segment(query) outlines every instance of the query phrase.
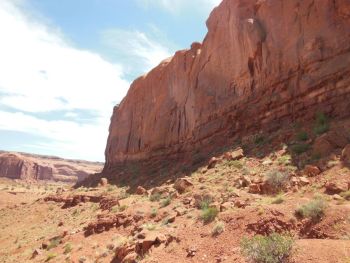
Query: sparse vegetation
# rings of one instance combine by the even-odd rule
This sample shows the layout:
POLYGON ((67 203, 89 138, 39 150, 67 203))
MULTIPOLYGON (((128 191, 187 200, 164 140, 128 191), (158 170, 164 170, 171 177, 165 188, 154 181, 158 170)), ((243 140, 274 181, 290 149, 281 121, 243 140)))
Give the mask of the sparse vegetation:
POLYGON ((208 208, 203 208, 202 211, 200 218, 202 219, 204 223, 209 223, 213 221, 216 217, 219 211, 214 207, 206 207, 208 208))
POLYGON ((237 169, 241 169, 243 168, 243 164, 238 160, 230 160, 232 161, 228 161, 228 165, 229 167, 233 167, 237 169))
POLYGON ((295 212, 296 216, 304 218, 309 218, 314 221, 317 221, 321 219, 324 215, 327 204, 325 200, 320 197, 316 197, 308 203, 303 205, 298 208, 297 208, 295 212))
POLYGON ((298 155, 303 154, 301 153, 307 152, 310 148, 311 147, 307 144, 296 144, 291 147, 291 148, 294 153, 298 155))
POLYGON ((149 200, 152 202, 156 202, 160 200, 161 199, 161 195, 159 193, 155 193, 155 194, 150 195, 149 200))
POLYGON ((275 197, 271 202, 273 204, 280 204, 284 202, 284 197, 281 195, 279 195, 275 197))
POLYGON ((320 135, 328 131, 329 129, 329 122, 328 118, 324 113, 320 112, 321 113, 316 114, 316 119, 314 128, 314 132, 316 135, 320 135))
POLYGON ((254 140, 254 142, 256 145, 260 145, 264 144, 265 140, 265 138, 261 135, 257 135, 254 140))
POLYGON ((157 216, 158 212, 159 211, 155 208, 152 208, 150 216, 152 217, 150 218, 153 218, 157 216))
POLYGON ((57 247, 60 243, 62 239, 60 236, 56 236, 58 237, 55 237, 51 239, 49 244, 47 248, 47 250, 51 250, 53 248, 57 247))
POLYGON ((290 165, 291 163, 291 156, 289 155, 284 155, 280 157, 277 159, 278 164, 283 165, 290 165))
POLYGON ((302 141, 306 141, 310 138, 309 137, 307 132, 302 130, 303 131, 299 131, 296 136, 297 140, 302 141))
POLYGON ((250 238, 244 238, 241 242, 241 250, 244 256, 253 262, 258 263, 281 263, 285 262, 290 257, 294 243, 294 239, 290 236, 286 235, 282 235, 277 233, 273 233, 272 235, 266 236, 257 235, 257 236, 250 238))
POLYGON ((214 226, 212 230, 212 234, 213 236, 217 236, 224 232, 225 230, 225 224, 223 222, 219 221, 214 225, 214 226))
POLYGON ((53 253, 49 253, 46 258, 45 262, 48 262, 57 257, 57 254, 53 253))
POLYGON ((289 173, 285 172, 281 172, 277 170, 275 170, 268 172, 266 175, 266 179, 268 184, 271 188, 271 190, 275 193, 282 191, 284 189, 288 182, 290 177, 289 173))
POLYGON ((65 244, 64 249, 64 254, 69 254, 73 249, 72 245, 70 243, 66 243, 68 244, 65 244))
POLYGON ((170 205, 171 201, 171 197, 170 196, 162 200, 161 201, 160 205, 162 208, 167 206, 170 205))

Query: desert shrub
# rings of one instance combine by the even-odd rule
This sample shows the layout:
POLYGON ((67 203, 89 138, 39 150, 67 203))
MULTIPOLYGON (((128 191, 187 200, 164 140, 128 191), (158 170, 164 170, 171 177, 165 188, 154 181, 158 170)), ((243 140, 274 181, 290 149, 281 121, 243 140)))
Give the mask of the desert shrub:
POLYGON ((54 253, 49 253, 46 258, 45 262, 48 262, 57 257, 58 256, 54 253))
POLYGON ((217 236, 224 232, 225 230, 225 224, 223 222, 219 221, 220 222, 217 222, 214 226, 212 230, 212 234, 213 236, 217 236))
POLYGON ((284 197, 281 195, 279 195, 273 199, 271 203, 274 204, 280 204, 284 202, 284 197))
POLYGON ((292 252, 292 249, 294 244, 294 240, 291 236, 278 234, 279 233, 274 233, 268 236, 264 236, 258 235, 251 238, 244 238, 241 242, 241 250, 244 256, 250 260, 256 263, 282 263, 287 261, 292 252))
POLYGON ((320 197, 316 197, 308 203, 303 205, 298 208, 297 208, 295 212, 296 216, 303 218, 309 218, 313 220, 313 221, 317 221, 321 219, 324 215, 327 204, 325 200, 320 197))
POLYGON ((299 131, 296 136, 297 140, 302 141, 307 141, 309 137, 307 132, 305 131, 299 131))
POLYGON ((265 142, 265 138, 261 135, 257 135, 254 140, 254 143, 257 145, 263 145, 265 142))
POLYGON ((152 203, 153 202, 159 201, 161 198, 161 194, 159 193, 155 193, 153 194, 149 197, 149 199, 152 203))
POLYGON ((202 219, 204 223, 209 223, 213 221, 216 217, 219 211, 214 207, 206 207, 208 208, 203 208, 202 211, 200 218, 202 219))
POLYGON ((269 186, 270 186, 272 191, 276 193, 281 191, 284 189, 288 182, 290 177, 289 173, 285 172, 281 172, 276 170, 275 170, 268 172, 266 175, 266 181, 269 186))
POLYGON ((69 243, 67 243, 64 247, 64 254, 69 254, 73 249, 71 244, 69 243))
POLYGON ((277 159, 277 160, 280 165, 290 165, 291 163, 291 156, 289 155, 284 155, 280 157, 277 159))
POLYGON ((155 208, 152 208, 150 216, 152 217, 150 218, 153 218, 157 216, 158 212, 159 211, 155 208))
POLYGON ((232 160, 228 162, 228 166, 231 167, 233 167, 237 169, 241 169, 243 168, 243 164, 238 160, 232 160))
POLYGON ((55 237, 51 239, 49 244, 47 248, 47 250, 49 250, 58 246, 60 243, 62 239, 60 236, 56 236, 58 237, 55 237))
POLYGON ((199 204, 199 208, 203 210, 204 209, 210 208, 209 207, 212 202, 213 202, 212 197, 208 196, 204 196, 204 197, 199 204))
POLYGON ((169 205, 170 205, 171 201, 171 197, 168 197, 162 200, 161 201, 160 205, 161 207, 165 207, 169 205))
POLYGON ((316 119, 314 128, 314 132, 316 135, 320 135, 328 131, 329 129, 329 124, 328 117, 323 113, 320 113, 316 114, 316 119))
POLYGON ((310 146, 307 144, 296 144, 291 147, 291 148, 294 153, 298 155, 299 155, 309 150, 310 146))

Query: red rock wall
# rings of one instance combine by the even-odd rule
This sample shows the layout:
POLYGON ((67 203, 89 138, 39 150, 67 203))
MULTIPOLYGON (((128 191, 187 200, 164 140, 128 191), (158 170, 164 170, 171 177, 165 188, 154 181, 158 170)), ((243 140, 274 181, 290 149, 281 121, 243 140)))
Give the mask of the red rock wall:
POLYGON ((134 81, 127 95, 118 107, 115 107, 111 121, 109 138, 107 143, 105 172, 127 161, 146 160, 152 158, 165 159, 169 156, 186 157, 186 153, 191 153, 209 145, 214 149, 218 145, 245 134, 276 129, 297 120, 310 120, 318 110, 336 117, 344 117, 349 114, 350 86, 350 0, 224 0, 212 13, 207 21, 208 33, 202 44, 194 43, 190 50, 179 51, 171 58, 165 61, 146 75, 134 81))

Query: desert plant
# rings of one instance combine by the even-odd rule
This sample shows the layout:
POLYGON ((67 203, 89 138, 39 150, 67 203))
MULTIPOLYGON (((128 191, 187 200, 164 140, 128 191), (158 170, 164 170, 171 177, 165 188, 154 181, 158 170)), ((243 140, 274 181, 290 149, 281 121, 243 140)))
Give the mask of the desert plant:
POLYGON ((165 207, 169 205, 170 205, 171 201, 171 197, 170 196, 162 200, 161 201, 160 205, 161 207, 165 207))
POLYGON ((290 165, 291 163, 291 156, 289 155, 284 155, 280 157, 277 159, 277 160, 280 165, 290 165))
POLYGON ((73 249, 71 244, 69 243, 67 243, 64 247, 64 254, 69 254, 73 249))
POLYGON ((271 202, 273 204, 280 204, 284 202, 284 197, 281 195, 279 195, 275 197, 271 202))
POLYGON ((45 262, 48 262, 57 257, 58 256, 54 253, 49 253, 46 258, 45 262))
POLYGON ((153 194, 149 197, 149 199, 152 203, 153 202, 159 201, 161 198, 161 194, 159 193, 155 193, 153 194))
POLYGON ((307 141, 309 137, 308 138, 308 134, 307 132, 302 130, 303 131, 299 131, 296 136, 297 140, 302 141, 307 141))
POLYGON ((214 225, 214 226, 212 230, 212 234, 213 236, 217 236, 224 232, 225 230, 225 224, 223 222, 219 221, 214 225))
POLYGON ((290 177, 289 173, 285 172, 281 172, 277 170, 275 170, 268 172, 266 175, 266 180, 267 184, 271 187, 271 190, 275 193, 282 191, 284 189, 288 182, 290 177))
POLYGON ((329 122, 328 117, 323 113, 321 112, 316 114, 316 119, 314 128, 314 132, 316 135, 320 135, 328 131, 329 129, 329 122))
POLYGON ((152 208, 150 216, 152 217, 150 218, 153 218, 157 216, 158 212, 159 211, 155 208, 152 208))
POLYGON ((208 208, 203 208, 202 211, 200 218, 202 219, 204 223, 209 223, 213 221, 216 217, 219 211, 214 207, 206 207, 208 208))
POLYGON ((265 140, 265 138, 261 135, 257 135, 254 140, 254 142, 256 145, 260 145, 264 144, 265 140))
POLYGON ((58 236, 56 237, 55 237, 51 239, 49 244, 47 248, 47 250, 49 250, 58 246, 60 243, 62 239, 62 237, 58 236))
POLYGON ((299 155, 309 150, 310 146, 307 144, 296 144, 291 147, 291 148, 294 153, 298 155, 299 155))
POLYGON ((324 215, 327 204, 325 200, 320 197, 316 197, 308 203, 303 205, 298 208, 297 208, 295 212, 296 216, 304 218, 309 218, 314 221, 317 221, 321 219, 324 215))
POLYGON ((278 234, 279 233, 273 233, 268 236, 264 236, 258 235, 251 238, 244 238, 241 242, 241 250, 244 256, 250 260, 256 263, 282 263, 287 261, 292 252, 292 249, 294 244, 294 240, 291 236, 278 234))
POLYGON ((228 161, 228 165, 229 167, 233 167, 237 169, 241 169, 243 168, 243 164, 238 160, 230 160, 232 161, 228 161))

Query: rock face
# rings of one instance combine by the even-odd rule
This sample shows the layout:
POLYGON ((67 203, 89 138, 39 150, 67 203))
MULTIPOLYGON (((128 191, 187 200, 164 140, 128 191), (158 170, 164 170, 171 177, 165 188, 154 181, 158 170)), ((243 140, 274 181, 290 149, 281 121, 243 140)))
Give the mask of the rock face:
POLYGON ((100 172, 104 164, 84 161, 68 160, 55 157, 51 157, 18 153, 0 152, 0 177, 6 177, 11 179, 34 180, 50 180, 70 182, 74 182, 83 180, 90 174, 100 172))
POLYGON ((115 107, 111 120, 109 136, 105 153, 106 157, 105 172, 116 170, 116 167, 137 161, 175 159, 194 162, 195 153, 206 153, 210 150, 214 150, 245 134, 274 130, 295 121, 311 120, 317 112, 321 111, 335 118, 349 116, 350 79, 350 0, 224 0, 211 14, 207 22, 208 33, 203 42, 192 44, 191 49, 179 51, 171 58, 167 59, 150 72, 134 81, 127 95, 119 106, 115 107))

